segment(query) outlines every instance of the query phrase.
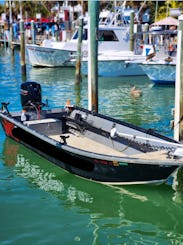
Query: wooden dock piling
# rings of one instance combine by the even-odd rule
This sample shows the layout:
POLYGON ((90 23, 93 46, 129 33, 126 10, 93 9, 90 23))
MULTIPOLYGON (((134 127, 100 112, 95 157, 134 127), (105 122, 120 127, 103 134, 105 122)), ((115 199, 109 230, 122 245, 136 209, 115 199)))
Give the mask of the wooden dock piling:
POLYGON ((83 18, 80 18, 79 21, 79 28, 78 39, 77 52, 76 63, 76 67, 75 80, 76 84, 79 84, 80 83, 82 78, 81 75, 81 59, 82 43, 83 27, 83 18))
POLYGON ((134 51, 134 12, 131 12, 130 17, 130 51, 134 51))
POLYGON ((89 44, 88 51, 88 109, 95 112, 98 112, 98 36, 97 38, 98 28, 99 8, 99 1, 94 0, 89 0, 88 3, 89 14, 88 23, 89 28, 88 37, 89 44))
POLYGON ((35 21, 31 20, 31 34, 32 44, 35 44, 35 27, 34 22, 35 21))
POLYGON ((175 103, 174 122, 174 139, 178 141, 183 141, 183 72, 182 74, 183 68, 183 15, 179 16, 179 25, 178 34, 177 53, 176 73, 175 92, 175 103))
POLYGON ((20 47, 21 59, 21 65, 22 75, 25 76, 26 76, 26 69, 25 54, 25 39, 24 26, 24 22, 22 19, 20 22, 20 39, 21 43, 20 47))

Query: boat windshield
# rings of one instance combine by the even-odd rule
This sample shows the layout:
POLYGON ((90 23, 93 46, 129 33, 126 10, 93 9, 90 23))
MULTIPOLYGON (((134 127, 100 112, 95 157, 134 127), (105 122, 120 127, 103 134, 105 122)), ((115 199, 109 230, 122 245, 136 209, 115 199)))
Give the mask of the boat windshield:
MULTIPOLYGON (((112 30, 98 30, 98 40, 101 41, 119 41, 114 31, 112 30)), ((88 38, 88 31, 89 30, 85 29, 83 31, 83 37, 82 37, 83 39, 81 40, 87 40, 88 38)), ((73 40, 77 40, 78 38, 78 29, 74 34, 72 38, 73 40)))
POLYGON ((113 32, 115 31, 109 30, 99 30, 98 33, 98 40, 101 41, 119 41, 115 33, 113 32))

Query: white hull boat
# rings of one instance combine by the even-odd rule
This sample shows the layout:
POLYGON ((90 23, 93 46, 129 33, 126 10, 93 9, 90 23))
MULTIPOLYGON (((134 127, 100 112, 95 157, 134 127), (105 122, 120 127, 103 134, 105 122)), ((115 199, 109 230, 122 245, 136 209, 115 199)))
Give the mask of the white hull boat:
MULTIPOLYGON (((107 52, 99 54, 98 57, 98 75, 104 77, 110 77, 131 76, 136 76, 145 75, 145 73, 141 67, 136 63, 132 63, 131 61, 136 60, 143 62, 145 59, 145 57, 140 55, 134 55, 134 53, 129 51, 125 51, 121 52, 117 51, 107 51, 107 52)), ((83 75, 87 76, 88 72, 88 61, 87 57, 82 59, 81 71, 83 75)))
MULTIPOLYGON (((78 29, 73 36, 70 41, 63 42, 65 41, 60 42, 49 40, 45 40, 41 46, 32 44, 27 44, 26 49, 29 62, 32 66, 52 67, 65 66, 73 66, 73 62, 70 62, 77 53, 78 37, 78 29)), ((103 51, 112 49, 118 51, 123 47, 123 50, 129 50, 129 27, 103 26, 99 26, 99 35, 98 33, 99 40, 98 44, 99 52, 103 52, 103 51)), ((83 33, 82 49, 82 53, 87 56, 88 48, 88 31, 86 26, 83 33)))
MULTIPOLYGON (((147 55, 148 55, 153 52, 153 45, 144 45, 142 50, 142 54, 136 55, 135 52, 130 51, 126 49, 127 50, 122 51, 118 50, 106 50, 102 52, 99 52, 98 57, 98 75, 104 77, 110 77, 131 76, 140 76, 145 75, 145 73, 143 69, 139 65, 139 63, 143 63, 146 59, 147 55)), ((88 73, 88 57, 83 57, 81 63, 82 63, 81 70, 81 71, 83 75, 87 75, 88 73)))
POLYGON ((159 60, 147 61, 140 64, 141 67, 145 73, 152 82, 156 84, 175 84, 176 72, 176 65, 175 60, 172 59, 171 63, 164 60, 159 60))
POLYGON ((74 53, 75 55, 75 51, 60 49, 53 48, 47 47, 43 47, 35 45, 28 45, 27 47, 27 51, 29 62, 32 66, 41 67, 49 67, 72 66, 72 64, 70 62, 71 57, 74 53))

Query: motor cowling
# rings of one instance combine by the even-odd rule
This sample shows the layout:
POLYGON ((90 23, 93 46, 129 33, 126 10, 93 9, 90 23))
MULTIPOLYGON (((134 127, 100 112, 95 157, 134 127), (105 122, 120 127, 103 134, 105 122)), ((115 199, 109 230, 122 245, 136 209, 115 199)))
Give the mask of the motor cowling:
POLYGON ((21 98, 21 102, 23 109, 24 107, 28 107, 37 106, 35 107, 42 105, 41 85, 39 83, 32 81, 28 81, 21 84, 20 94, 21 98))

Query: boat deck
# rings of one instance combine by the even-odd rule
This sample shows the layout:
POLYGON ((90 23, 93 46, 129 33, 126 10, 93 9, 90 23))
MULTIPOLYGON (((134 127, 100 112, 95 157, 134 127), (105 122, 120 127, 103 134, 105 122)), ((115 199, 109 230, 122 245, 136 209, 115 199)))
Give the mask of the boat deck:
MULTIPOLYGON (((127 155, 123 152, 118 151, 112 148, 97 142, 82 135, 75 135, 70 133, 66 135, 70 137, 66 138, 67 145, 87 151, 93 152, 95 153, 107 155, 121 157, 129 157, 129 155, 127 155)), ((161 150, 159 151, 152 152, 146 153, 142 153, 131 156, 130 157, 138 158, 142 159, 151 160, 166 160, 167 158, 167 151, 165 150, 161 150)), ((49 137, 57 141, 62 142, 60 135, 50 135, 49 137)))
MULTIPOLYGON (((86 137, 82 135, 67 134, 69 137, 66 139, 67 145, 87 151, 94 152, 100 154, 110 155, 122 157, 126 156, 125 154, 121 152, 104 145, 86 137)), ((62 142, 60 135, 51 135, 49 137, 60 142, 62 142)))

